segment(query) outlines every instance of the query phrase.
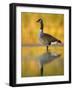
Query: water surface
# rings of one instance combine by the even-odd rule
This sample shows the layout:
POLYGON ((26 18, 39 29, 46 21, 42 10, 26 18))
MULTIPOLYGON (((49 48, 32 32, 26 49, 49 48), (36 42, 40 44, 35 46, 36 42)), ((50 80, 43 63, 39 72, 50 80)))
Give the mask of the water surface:
POLYGON ((64 75, 64 50, 63 46, 59 46, 55 47, 51 46, 48 48, 48 52, 46 51, 46 47, 45 46, 37 47, 35 46, 31 47, 27 46, 25 47, 26 46, 22 47, 22 51, 21 49, 22 52, 21 57, 22 55, 21 64, 21 76, 24 77, 30 77, 41 76, 41 66, 43 63, 43 76, 51 76, 64 75))

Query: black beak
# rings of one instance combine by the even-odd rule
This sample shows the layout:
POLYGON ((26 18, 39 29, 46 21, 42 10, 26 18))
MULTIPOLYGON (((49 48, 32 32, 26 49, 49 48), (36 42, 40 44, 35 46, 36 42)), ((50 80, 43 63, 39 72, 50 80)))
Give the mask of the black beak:
POLYGON ((39 19, 35 22, 39 22, 41 20, 39 19))
POLYGON ((37 22, 39 22, 43 20, 41 18, 36 21, 37 22))

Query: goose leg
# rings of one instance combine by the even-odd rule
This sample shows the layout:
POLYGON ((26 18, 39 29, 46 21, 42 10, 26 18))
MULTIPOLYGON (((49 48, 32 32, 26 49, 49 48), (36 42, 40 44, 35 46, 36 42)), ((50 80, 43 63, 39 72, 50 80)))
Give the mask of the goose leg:
POLYGON ((43 63, 41 66, 41 76, 43 76, 43 63))
POLYGON ((47 53, 48 51, 48 45, 47 47, 47 53))

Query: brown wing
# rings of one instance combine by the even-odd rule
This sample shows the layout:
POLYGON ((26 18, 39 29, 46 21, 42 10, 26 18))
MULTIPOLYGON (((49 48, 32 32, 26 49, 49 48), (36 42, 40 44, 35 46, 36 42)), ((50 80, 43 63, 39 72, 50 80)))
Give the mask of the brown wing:
POLYGON ((49 34, 44 33, 42 37, 42 39, 43 39, 50 43, 50 42, 59 41, 58 39, 49 34))

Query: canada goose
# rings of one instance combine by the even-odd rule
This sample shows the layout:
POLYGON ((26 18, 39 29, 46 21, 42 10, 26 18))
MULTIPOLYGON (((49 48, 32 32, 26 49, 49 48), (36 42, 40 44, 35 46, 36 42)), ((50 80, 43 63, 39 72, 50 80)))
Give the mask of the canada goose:
POLYGON ((40 23, 40 33, 39 38, 40 36, 40 41, 42 44, 47 46, 47 52, 48 50, 48 45, 59 43, 61 43, 61 41, 49 34, 43 32, 43 26, 44 28, 43 21, 41 18, 36 21, 40 23))

